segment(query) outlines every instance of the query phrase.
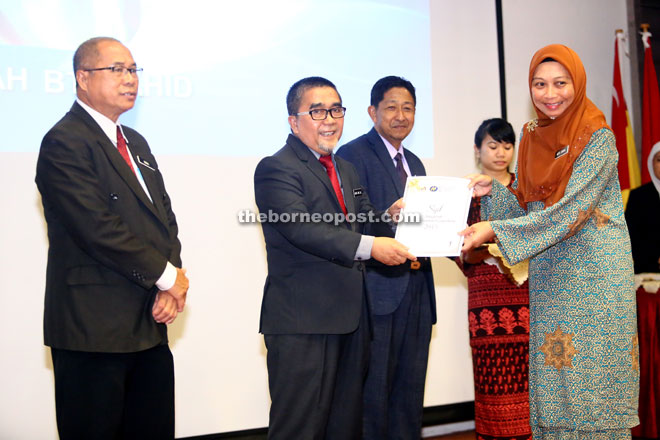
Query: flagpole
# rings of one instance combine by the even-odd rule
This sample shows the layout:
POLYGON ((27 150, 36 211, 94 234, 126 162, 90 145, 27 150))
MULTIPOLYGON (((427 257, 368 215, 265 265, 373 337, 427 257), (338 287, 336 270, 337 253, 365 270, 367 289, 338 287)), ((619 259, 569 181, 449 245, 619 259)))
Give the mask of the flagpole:
POLYGON ((643 56, 643 51, 640 39, 635 37, 639 30, 635 13, 634 0, 626 0, 627 6, 627 27, 625 29, 628 36, 627 43, 628 50, 625 57, 621 57, 624 64, 625 62, 626 82, 630 91, 629 112, 630 112, 633 125, 634 141, 638 154, 638 158, 641 150, 641 135, 642 131, 641 118, 642 101, 641 103, 642 92, 641 61, 640 56, 643 56))

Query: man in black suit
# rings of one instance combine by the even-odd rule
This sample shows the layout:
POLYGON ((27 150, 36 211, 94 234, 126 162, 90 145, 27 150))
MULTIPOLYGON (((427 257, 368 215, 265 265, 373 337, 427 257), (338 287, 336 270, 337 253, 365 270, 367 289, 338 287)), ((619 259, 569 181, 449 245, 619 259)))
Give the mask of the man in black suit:
MULTIPOLYGON (((420 258, 415 262, 407 262, 399 266, 367 265, 366 276, 367 295, 372 305, 374 337, 371 343, 370 365, 364 392, 364 440, 400 439, 419 440, 421 432, 424 390, 432 325, 435 321, 435 293, 431 265, 428 258, 420 258)), ((362 185, 376 209, 382 209, 403 196, 407 176, 425 175, 425 169, 420 159, 401 144, 413 129, 416 104, 415 90, 411 82, 399 77, 389 76, 377 81, 371 90, 371 104, 367 110, 375 125, 372 130, 338 149, 337 155, 351 162, 356 168, 362 185)))
POLYGON ((49 240, 44 322, 45 344, 51 347, 54 372, 57 423, 60 439, 172 439, 174 435, 174 375, 166 328, 184 308, 189 282, 181 265, 177 223, 158 167, 145 139, 136 131, 118 124, 118 116, 133 107, 138 91, 138 69, 129 50, 117 40, 101 37, 91 39, 80 45, 74 56, 74 70, 77 86, 77 99, 70 110, 43 138, 37 165, 36 183, 41 193, 49 240))
MULTIPOLYGON (((260 213, 279 220, 262 223, 267 252, 268 276, 264 289, 260 327, 268 350, 267 363, 271 401, 268 439, 316 439, 343 440, 360 439, 362 434, 362 388, 368 362, 369 318, 363 286, 363 261, 372 257, 386 264, 400 264, 413 257, 405 247, 390 237, 363 235, 367 226, 372 227, 375 235, 380 233, 392 235, 391 224, 375 221, 380 219, 360 185, 353 165, 331 154, 342 133, 345 109, 334 84, 324 78, 310 77, 296 82, 287 94, 288 120, 291 130, 284 147, 272 156, 262 159, 255 172, 255 197, 260 213)), ((389 210, 390 215, 398 214, 401 202, 395 202, 389 210)))

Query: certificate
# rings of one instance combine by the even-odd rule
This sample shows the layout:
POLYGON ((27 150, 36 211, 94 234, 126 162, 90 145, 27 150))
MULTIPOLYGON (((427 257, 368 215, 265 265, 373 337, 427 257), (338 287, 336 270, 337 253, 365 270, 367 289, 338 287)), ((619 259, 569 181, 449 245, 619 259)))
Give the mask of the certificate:
POLYGON ((404 195, 405 208, 401 211, 402 216, 397 228, 395 238, 403 244, 409 247, 412 254, 418 257, 455 256, 460 254, 464 238, 457 233, 467 227, 467 220, 472 194, 472 189, 468 187, 470 180, 465 178, 430 176, 415 176, 407 179, 404 195))

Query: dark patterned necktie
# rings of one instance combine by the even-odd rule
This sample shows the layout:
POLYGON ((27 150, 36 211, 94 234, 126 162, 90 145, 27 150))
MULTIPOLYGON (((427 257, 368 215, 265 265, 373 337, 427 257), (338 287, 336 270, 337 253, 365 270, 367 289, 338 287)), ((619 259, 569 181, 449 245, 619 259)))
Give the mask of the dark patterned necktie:
POLYGON ((123 136, 119 126, 117 124, 117 148, 119 152, 126 162, 133 173, 135 174, 135 171, 131 162, 127 148, 126 142, 123 136))
POLYGON ((406 182, 408 176, 403 165, 403 158, 402 154, 399 152, 395 155, 396 165, 396 170, 404 186, 405 186, 406 182))
POLYGON ((331 155, 320 156, 319 160, 325 168, 329 178, 333 187, 341 208, 344 214, 347 214, 347 210, 345 205, 343 196, 334 165, 332 161, 331 155))

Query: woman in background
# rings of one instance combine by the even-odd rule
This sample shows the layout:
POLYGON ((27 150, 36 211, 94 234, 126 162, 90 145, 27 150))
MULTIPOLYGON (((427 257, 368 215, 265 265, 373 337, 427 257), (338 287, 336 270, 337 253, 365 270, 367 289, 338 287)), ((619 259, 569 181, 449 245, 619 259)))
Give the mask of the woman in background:
POLYGON ((482 220, 461 232, 465 237, 464 252, 486 242, 496 240, 505 259, 511 264, 529 259, 530 338, 529 349, 529 386, 530 422, 535 440, 631 439, 631 427, 638 424, 639 365, 635 299, 630 241, 624 217, 617 168, 618 156, 614 137, 602 113, 586 96, 586 75, 582 62, 574 51, 564 45, 549 45, 535 52, 530 64, 528 82, 537 117, 524 125, 520 142, 517 173, 513 192, 488 175, 473 176, 470 184, 482 201, 482 220))
POLYGON ((639 409, 640 425, 633 429, 633 435, 644 438, 658 438, 660 434, 660 375, 657 370, 660 365, 660 294, 657 283, 660 279, 660 232, 658 228, 660 224, 660 142, 654 145, 647 159, 648 171, 652 181, 630 192, 625 215, 630 235, 636 283, 639 287, 637 291, 637 301, 640 362, 640 388, 639 409))
MULTIPOLYGON (((528 379, 529 309, 528 284, 526 280, 520 285, 509 276, 503 273, 485 246, 464 253, 457 263, 468 279, 468 316, 473 367, 475 395, 475 428, 477 440, 531 440, 531 429, 529 423, 528 379)), ((482 173, 493 178, 505 187, 510 187, 514 178, 509 169, 514 154, 515 134, 511 125, 503 119, 494 118, 483 121, 475 134, 474 151, 482 173)), ((472 199, 468 220, 469 225, 480 221, 481 202, 479 197, 472 199)))
POLYGON ((660 142, 654 145, 647 160, 647 166, 652 181, 631 191, 625 215, 630 235, 635 273, 660 273, 660 232, 658 226, 660 222, 660 142))

